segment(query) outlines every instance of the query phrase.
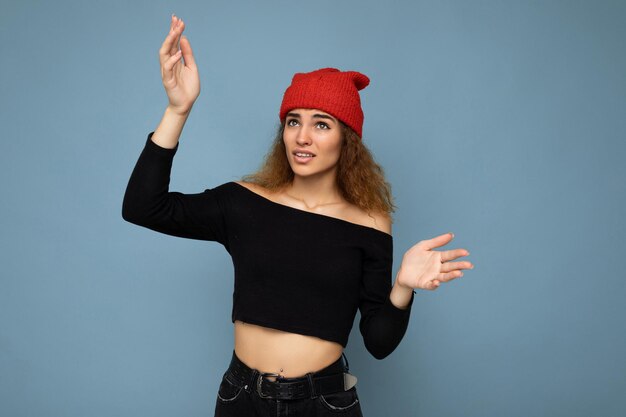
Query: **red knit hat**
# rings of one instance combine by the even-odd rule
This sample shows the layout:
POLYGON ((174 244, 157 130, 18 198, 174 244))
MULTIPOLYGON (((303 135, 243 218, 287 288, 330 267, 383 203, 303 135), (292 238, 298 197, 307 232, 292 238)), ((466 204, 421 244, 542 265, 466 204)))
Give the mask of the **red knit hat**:
POLYGON ((343 72, 334 68, 323 68, 307 73, 297 73, 293 76, 291 84, 285 91, 279 113, 279 117, 282 122, 289 110, 296 108, 320 109, 332 115, 353 129, 360 138, 362 136, 363 114, 361 107, 360 97, 358 91, 366 87, 370 81, 366 75, 355 71, 347 71, 343 72))

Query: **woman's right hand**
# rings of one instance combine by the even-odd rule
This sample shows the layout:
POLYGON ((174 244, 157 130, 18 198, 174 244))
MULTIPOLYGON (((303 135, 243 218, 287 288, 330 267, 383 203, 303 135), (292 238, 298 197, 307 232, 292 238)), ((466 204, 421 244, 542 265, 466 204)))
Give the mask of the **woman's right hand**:
POLYGON ((177 114, 188 114, 200 92, 200 81, 197 67, 193 55, 192 49, 187 37, 181 35, 185 27, 184 22, 173 14, 172 17, 170 31, 159 51, 159 58, 160 62, 162 79, 169 101, 168 107, 177 114), (177 49, 180 42, 180 50, 177 49))

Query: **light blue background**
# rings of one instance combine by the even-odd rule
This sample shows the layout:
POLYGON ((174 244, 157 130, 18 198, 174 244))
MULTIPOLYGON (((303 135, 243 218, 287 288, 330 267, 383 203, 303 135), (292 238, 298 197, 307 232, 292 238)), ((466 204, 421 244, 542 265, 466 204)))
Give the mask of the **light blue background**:
POLYGON ((434 292, 420 291, 416 296, 408 332, 398 350, 380 362, 366 352, 355 326, 347 350, 366 416, 490 417, 513 416, 622 416, 626 414, 626 288, 623 258, 625 248, 626 144, 626 3, 593 1, 315 1, 180 1, 2 1, 0 16, 1 247, 0 252, 0 416, 212 416, 218 382, 232 354, 232 263, 221 245, 166 236, 129 224, 121 218, 122 193, 148 133, 156 128, 166 104, 156 55, 174 11, 184 19, 200 70, 202 91, 183 133, 172 175, 171 191, 198 192, 256 170, 272 139, 282 94, 293 73, 329 66, 362 71, 373 80, 362 96, 365 113, 364 139, 386 171, 399 206, 394 227, 395 273, 405 250, 418 241, 453 230, 457 238, 443 249, 466 247, 476 268, 434 292))

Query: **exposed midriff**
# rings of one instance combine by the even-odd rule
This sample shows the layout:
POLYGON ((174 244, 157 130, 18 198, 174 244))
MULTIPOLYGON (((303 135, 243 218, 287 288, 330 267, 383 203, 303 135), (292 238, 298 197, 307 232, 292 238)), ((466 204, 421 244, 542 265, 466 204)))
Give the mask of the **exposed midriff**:
MULTIPOLYGON (((343 348, 341 344, 311 336, 303 335, 265 327, 236 320, 234 324, 235 344, 235 352, 238 358, 250 367, 263 372, 277 373, 286 378, 300 377, 309 372, 314 372, 324 368, 334 362, 341 356, 343 348)), ((274 380, 273 376, 266 379, 274 380)))

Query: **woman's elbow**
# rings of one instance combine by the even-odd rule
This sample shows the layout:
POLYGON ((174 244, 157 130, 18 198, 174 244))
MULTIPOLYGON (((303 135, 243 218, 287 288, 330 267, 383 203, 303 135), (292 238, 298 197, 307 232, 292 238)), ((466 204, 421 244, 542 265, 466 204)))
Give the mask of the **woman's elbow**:
POLYGON ((385 358, 391 354, 394 349, 390 350, 388 346, 381 346, 371 342, 369 343, 365 343, 366 350, 377 360, 381 360, 385 358))
POLYGON ((125 198, 122 204, 122 211, 121 209, 122 218, 126 221, 138 225, 143 225, 146 221, 146 217, 143 211, 141 210, 129 200, 125 198))

